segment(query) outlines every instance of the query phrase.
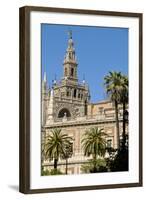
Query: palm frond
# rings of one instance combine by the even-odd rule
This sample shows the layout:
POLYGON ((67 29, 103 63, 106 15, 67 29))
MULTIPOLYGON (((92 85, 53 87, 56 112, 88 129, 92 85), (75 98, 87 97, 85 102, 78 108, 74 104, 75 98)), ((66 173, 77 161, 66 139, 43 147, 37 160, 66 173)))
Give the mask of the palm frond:
POLYGON ((84 155, 87 156, 93 155, 91 156, 96 157, 98 155, 103 155, 104 153, 103 148, 104 150, 106 146, 106 142, 104 137, 107 135, 105 134, 103 129, 100 129, 96 127, 92 127, 92 128, 86 131, 85 132, 85 133, 82 138, 81 142, 83 151, 84 151, 84 155))
POLYGON ((68 136, 68 135, 61 132, 61 129, 54 129, 52 130, 51 130, 49 134, 46 137, 45 148, 44 146, 45 151, 45 155, 46 159, 49 159, 50 160, 62 158, 63 153, 64 155, 65 149, 67 146, 71 146, 73 141, 73 138, 68 136))

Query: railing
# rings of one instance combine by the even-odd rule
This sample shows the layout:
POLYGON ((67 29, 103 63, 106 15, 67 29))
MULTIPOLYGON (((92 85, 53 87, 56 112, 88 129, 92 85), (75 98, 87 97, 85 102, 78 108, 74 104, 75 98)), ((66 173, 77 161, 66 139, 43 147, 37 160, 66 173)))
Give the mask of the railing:
MULTIPOLYGON (((115 120, 115 114, 100 114, 96 115, 89 115, 81 117, 77 117, 74 119, 70 117, 66 117, 60 118, 55 119, 54 122, 64 122, 79 121, 77 122, 81 121, 84 121, 88 120, 86 121, 95 120, 99 121, 110 120, 115 120)), ((122 114, 119 114, 119 120, 123 119, 122 118, 122 114)))
MULTIPOLYGON (((77 154, 76 154, 70 158, 68 158, 68 163, 71 163, 69 164, 76 162, 82 162, 87 161, 87 160, 92 158, 92 156, 88 157, 84 156, 84 154, 83 153, 79 153, 77 154)), ((50 166, 54 164, 54 162, 52 159, 51 161, 48 159, 44 160, 43 159, 43 163, 44 167, 46 164, 46 166, 49 165, 50 165, 50 166)), ((59 158, 58 165, 65 164, 65 159, 60 159, 59 158)))

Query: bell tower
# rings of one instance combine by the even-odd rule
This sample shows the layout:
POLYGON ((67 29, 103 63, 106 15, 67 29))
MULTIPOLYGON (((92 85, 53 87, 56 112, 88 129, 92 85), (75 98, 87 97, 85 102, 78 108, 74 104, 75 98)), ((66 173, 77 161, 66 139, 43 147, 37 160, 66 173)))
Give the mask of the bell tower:
POLYGON ((58 81, 56 80, 52 87, 52 91, 49 93, 47 123, 52 123, 64 120, 68 121, 77 119, 79 117, 83 117, 87 115, 87 109, 90 98, 89 96, 90 94, 88 84, 84 81, 81 83, 78 79, 77 71, 78 67, 78 64, 76 58, 74 44, 72 37, 72 31, 69 31, 68 34, 69 35, 67 47, 63 63, 63 75, 62 79, 58 81))
POLYGON ((72 80, 76 82, 78 81, 77 74, 77 64, 78 66, 76 59, 75 52, 74 43, 72 37, 72 31, 69 31, 68 33, 69 37, 68 41, 68 45, 64 59, 63 65, 64 69, 63 79, 68 79, 72 80))

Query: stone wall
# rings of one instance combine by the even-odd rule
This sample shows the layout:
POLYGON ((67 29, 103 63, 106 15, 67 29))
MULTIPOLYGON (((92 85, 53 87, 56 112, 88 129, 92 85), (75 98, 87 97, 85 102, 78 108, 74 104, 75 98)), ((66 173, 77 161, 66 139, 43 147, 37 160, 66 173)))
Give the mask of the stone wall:
MULTIPOLYGON (((74 139, 73 146, 73 153, 72 157, 68 160, 68 173, 70 174, 74 173, 78 174, 81 173, 81 169, 80 171, 81 165, 82 163, 86 162, 89 157, 85 157, 83 151, 81 143, 81 140, 86 130, 91 129, 89 128, 94 127, 103 128, 104 130, 108 135, 106 138, 106 140, 111 140, 112 145, 113 149, 117 147, 116 134, 115 120, 113 119, 114 120, 98 121, 100 122, 94 121, 88 121, 90 120, 82 121, 78 122, 78 124, 73 122, 59 123, 55 125, 55 124, 49 127, 49 126, 45 128, 46 132, 46 135, 48 135, 52 129, 57 128, 61 128, 62 132, 67 134, 74 139)), ((53 162, 46 161, 43 163, 44 169, 44 170, 53 168, 53 162)), ((58 168, 62 171, 64 172, 65 170, 65 160, 60 160, 58 164, 58 168)), ((120 130, 122 127, 122 123, 120 123, 120 130)))

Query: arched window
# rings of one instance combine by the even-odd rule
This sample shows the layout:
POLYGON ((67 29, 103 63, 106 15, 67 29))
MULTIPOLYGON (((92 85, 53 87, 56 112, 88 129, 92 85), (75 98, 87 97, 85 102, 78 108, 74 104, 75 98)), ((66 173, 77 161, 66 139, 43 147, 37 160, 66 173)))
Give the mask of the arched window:
POLYGON ((69 59, 71 59, 71 53, 69 53, 69 59))
POLYGON ((88 108, 87 105, 87 101, 85 101, 85 115, 87 115, 88 108))
POLYGON ((67 68, 65 68, 65 76, 67 76, 67 68))
POLYGON ((74 76, 74 68, 71 68, 71 76, 74 76))
POLYGON ((66 94, 68 96, 70 96, 70 94, 68 90, 66 94))
POLYGON ((59 111, 58 118, 69 117, 71 117, 70 111, 66 108, 64 108, 59 111))
POLYGON ((76 89, 74 89, 74 97, 76 97, 76 89))

